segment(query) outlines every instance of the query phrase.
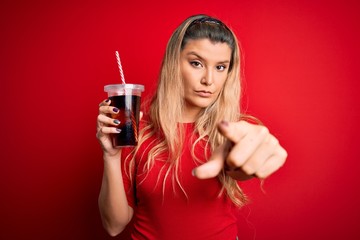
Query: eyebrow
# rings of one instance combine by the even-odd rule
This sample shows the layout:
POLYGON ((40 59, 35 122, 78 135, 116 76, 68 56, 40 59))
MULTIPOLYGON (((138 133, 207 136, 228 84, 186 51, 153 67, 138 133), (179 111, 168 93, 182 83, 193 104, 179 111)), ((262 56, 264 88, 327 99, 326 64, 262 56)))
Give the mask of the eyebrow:
MULTIPOLYGON (((196 53, 197 52, 192 51, 186 54, 187 56, 192 55, 194 55, 198 58, 202 60, 203 60, 205 59, 196 53)), ((220 61, 216 63, 225 63, 229 64, 231 62, 228 60, 224 60, 226 61, 220 61)))

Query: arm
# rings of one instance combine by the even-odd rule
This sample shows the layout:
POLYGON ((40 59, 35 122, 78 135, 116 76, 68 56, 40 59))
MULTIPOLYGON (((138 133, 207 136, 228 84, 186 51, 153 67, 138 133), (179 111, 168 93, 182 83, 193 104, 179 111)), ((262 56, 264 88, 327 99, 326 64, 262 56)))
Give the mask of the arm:
POLYGON ((120 156, 116 156, 112 157, 104 155, 104 169, 102 183, 98 201, 101 216, 104 228, 106 229, 111 236, 115 236, 122 232, 130 221, 133 215, 133 210, 128 204, 122 177, 120 160, 120 156))
POLYGON ((122 176, 121 165, 121 150, 119 149, 113 148, 110 135, 118 133, 116 126, 120 124, 109 117, 110 113, 119 111, 117 109, 110 106, 110 100, 101 102, 99 109, 99 114, 97 120, 97 137, 103 150, 103 158, 104 166, 102 183, 98 200, 99 208, 104 228, 105 228, 112 237, 122 232, 130 221, 133 215, 133 209, 128 204, 122 176))

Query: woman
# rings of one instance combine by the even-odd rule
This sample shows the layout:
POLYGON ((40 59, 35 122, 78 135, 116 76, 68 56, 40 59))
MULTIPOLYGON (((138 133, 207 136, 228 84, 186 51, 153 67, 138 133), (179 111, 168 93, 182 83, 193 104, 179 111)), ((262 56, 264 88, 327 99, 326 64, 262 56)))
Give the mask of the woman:
POLYGON ((110 106, 110 100, 103 101, 100 105, 97 126, 97 137, 103 149, 104 170, 102 184, 99 197, 99 207, 104 226, 110 235, 114 236, 120 233, 133 218, 132 239, 235 239, 237 235, 236 210, 246 202, 246 197, 239 185, 239 181, 255 177, 263 179, 269 176, 284 164, 287 154, 278 141, 263 125, 249 123, 248 118, 240 113, 240 53, 236 36, 226 25, 219 20, 205 15, 197 15, 188 18, 176 29, 169 40, 163 61, 157 90, 142 120, 138 146, 131 150, 112 148, 110 134, 117 134, 117 122, 110 118, 110 114, 119 110, 110 106))

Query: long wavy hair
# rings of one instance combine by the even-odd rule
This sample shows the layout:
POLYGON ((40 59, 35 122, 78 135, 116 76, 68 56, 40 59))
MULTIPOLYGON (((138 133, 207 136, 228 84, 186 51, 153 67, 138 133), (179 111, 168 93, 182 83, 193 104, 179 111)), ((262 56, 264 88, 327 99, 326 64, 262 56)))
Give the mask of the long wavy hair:
MULTIPOLYGON (((240 103, 241 90, 240 86, 241 78, 241 54, 238 41, 232 30, 219 20, 206 15, 196 15, 188 18, 174 31, 167 45, 166 51, 164 56, 158 81, 157 90, 150 102, 148 112, 148 118, 144 128, 140 130, 138 146, 134 150, 130 164, 130 169, 134 170, 135 166, 135 156, 138 154, 143 157, 139 150, 141 146, 146 140, 155 135, 158 140, 150 149, 145 161, 146 161, 144 170, 148 172, 154 164, 156 157, 163 153, 167 153, 169 166, 163 168, 166 173, 163 182, 163 192, 166 179, 171 175, 173 187, 176 182, 187 197, 186 192, 183 188, 179 179, 179 163, 184 141, 184 131, 183 126, 177 122, 182 116, 184 104, 184 97, 183 82, 180 67, 180 53, 189 40, 204 39, 208 39, 214 43, 226 43, 231 49, 231 58, 227 78, 222 89, 217 98, 212 104, 202 110, 195 123, 195 131, 199 136, 194 142, 192 149, 192 155, 194 159, 199 161, 194 152, 194 146, 202 142, 206 142, 206 147, 204 153, 207 159, 206 149, 212 151, 217 147, 225 142, 224 137, 217 131, 217 124, 222 120, 233 121, 237 121, 241 118, 240 103)), ((217 177, 223 186, 219 196, 225 191, 227 195, 235 205, 241 206, 247 201, 246 197, 236 181, 222 171, 217 177)))

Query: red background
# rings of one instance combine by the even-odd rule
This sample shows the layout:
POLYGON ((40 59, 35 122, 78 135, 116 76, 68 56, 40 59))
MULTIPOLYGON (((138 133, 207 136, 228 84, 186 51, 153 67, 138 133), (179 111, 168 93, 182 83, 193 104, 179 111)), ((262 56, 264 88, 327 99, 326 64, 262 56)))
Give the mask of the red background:
POLYGON ((97 198, 101 182, 102 168, 101 150, 95 137, 95 127, 98 105, 106 96, 103 90, 104 84, 120 82, 114 53, 117 49, 120 53, 127 82, 145 84, 147 96, 153 92, 165 45, 174 28, 187 16, 198 13, 205 13, 219 17, 233 28, 241 41, 245 56, 245 75, 246 79, 244 104, 250 113, 260 118, 278 138, 289 154, 287 164, 265 182, 263 194, 256 179, 243 184, 252 201, 242 212, 239 222, 239 235, 244 239, 360 239, 358 220, 360 216, 359 171, 359 99, 359 35, 360 8, 356 1, 252 1, 248 0, 220 1, 195 0, 169 1, 22 1, 1 1, 0 10, 0 69, 1 131, 2 141, 0 147, 0 239, 105 239, 109 238, 102 228, 97 206, 97 198))

